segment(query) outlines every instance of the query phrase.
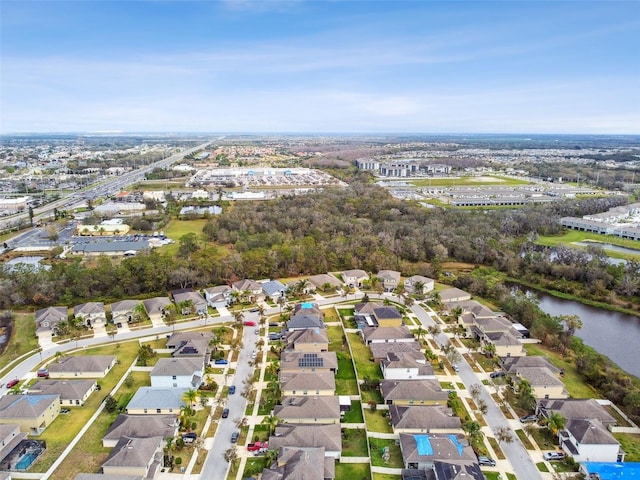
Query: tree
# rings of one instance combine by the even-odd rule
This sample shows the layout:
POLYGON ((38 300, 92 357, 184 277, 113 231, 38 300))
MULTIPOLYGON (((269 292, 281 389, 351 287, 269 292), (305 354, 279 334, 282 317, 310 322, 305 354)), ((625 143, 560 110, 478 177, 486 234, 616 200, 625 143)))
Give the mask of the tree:
POLYGON ((481 393, 482 389, 482 387, 478 384, 472 384, 469 388, 469 392, 472 398, 477 402, 481 393))
POLYGON ((268 426, 270 435, 273 435, 277 426, 281 421, 282 420, 278 417, 274 415, 269 415, 271 416, 266 416, 264 417, 262 422, 261 423, 266 425, 268 426))
POLYGON ((233 317, 237 328, 241 327, 244 318, 244 314, 243 312, 238 310, 238 311, 231 312, 233 317))
POLYGON ((498 441, 504 443, 513 443, 513 436, 509 427, 505 426, 497 426, 494 431, 495 436, 498 441))
POLYGON ((547 428, 551 431, 554 436, 557 436, 560 430, 564 429, 566 422, 566 418, 559 413, 555 412, 549 416, 546 423, 547 428))
POLYGON ((483 345, 483 350, 486 356, 492 359, 496 352, 496 348, 494 344, 492 343, 487 343, 483 345))
POLYGON ((107 395, 104 400, 105 404, 105 410, 110 413, 112 413, 116 411, 118 407, 118 403, 116 399, 110 395, 107 395))
POLYGON ((133 376, 130 372, 125 379, 124 382, 125 387, 130 388, 134 385, 135 381, 133 376))
POLYGON ((192 389, 188 389, 183 393, 182 400, 189 404, 191 407, 195 406, 196 400, 198 396, 198 394, 196 390, 192 389))
POLYGON ((192 232, 182 235, 179 239, 179 243, 178 256, 186 258, 199 249, 197 234, 192 232))
POLYGON ((567 350, 576 331, 582 328, 583 324, 578 315, 561 315, 559 318, 560 323, 564 325, 565 327, 564 331, 561 333, 560 338, 563 347, 562 354, 564 356, 567 350))
POLYGON ((232 463, 238 458, 237 449, 235 446, 229 448, 225 451, 223 456, 226 462, 231 463, 232 463))
POLYGON ((428 332, 432 337, 435 342, 435 337, 441 333, 440 327, 437 325, 432 325, 426 328, 428 332))
POLYGON ((479 423, 475 421, 466 421, 462 426, 463 430, 466 432, 469 437, 470 442, 472 442, 483 435, 481 429, 481 427, 479 423))

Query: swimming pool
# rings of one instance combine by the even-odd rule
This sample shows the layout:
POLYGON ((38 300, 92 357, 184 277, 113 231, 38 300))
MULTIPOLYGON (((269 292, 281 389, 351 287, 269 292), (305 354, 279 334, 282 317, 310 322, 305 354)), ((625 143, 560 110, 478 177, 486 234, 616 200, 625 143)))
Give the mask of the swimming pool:
POLYGON ((33 452, 26 452, 20 459, 16 464, 15 469, 18 470, 27 470, 34 461, 38 458, 38 454, 33 452))
POLYGON ((598 473, 602 480, 615 480, 640 479, 640 462, 611 463, 597 462, 584 462, 583 466, 587 471, 589 473, 598 473))

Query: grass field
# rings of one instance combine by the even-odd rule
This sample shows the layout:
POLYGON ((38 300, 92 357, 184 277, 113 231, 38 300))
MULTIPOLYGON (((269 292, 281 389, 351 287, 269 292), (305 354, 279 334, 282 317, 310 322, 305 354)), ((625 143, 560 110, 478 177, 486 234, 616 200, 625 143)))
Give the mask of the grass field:
POLYGON ((347 337, 353 353, 358 378, 362 380, 366 377, 372 380, 381 380, 383 377, 379 365, 371 360, 371 353, 369 347, 366 346, 359 335, 355 333, 347 333, 347 337))
POLYGON ((373 476, 373 480, 401 480, 401 475, 393 475, 389 474, 375 473, 374 471, 373 476))
POLYGON ((617 258, 628 258, 637 260, 640 256, 640 241, 629 240, 610 235, 604 235, 574 230, 570 230, 566 234, 559 236, 543 236, 539 237, 536 243, 541 245, 554 247, 560 245, 569 245, 575 242, 580 242, 589 241, 606 243, 638 250, 638 255, 628 254, 607 250, 607 255, 617 258))
POLYGON ((464 186, 510 186, 525 185, 531 183, 526 181, 508 177, 494 176, 485 176, 477 177, 465 176, 467 177, 447 178, 430 178, 410 180, 409 183, 415 186, 441 186, 445 187, 464 186))
POLYGON ((364 423, 364 421, 361 402, 357 400, 353 400, 351 403, 351 407, 350 410, 346 411, 344 415, 344 423, 364 423))
POLYGON ((395 439, 381 439, 373 437, 369 439, 371 455, 371 464, 375 466, 379 466, 395 468, 403 468, 403 460, 399 445, 397 445, 395 439), (389 458, 388 462, 382 459, 383 452, 383 448, 388 448, 389 454, 389 458))
POLYGON ((371 411, 367 404, 364 408, 365 419, 368 431, 382 433, 391 433, 393 432, 392 428, 389 424, 389 417, 383 417, 383 413, 388 413, 388 411, 379 410, 371 411))
POLYGON ((205 241, 202 232, 203 228, 207 222, 207 219, 184 220, 172 219, 165 227, 163 231, 166 236, 177 243, 162 247, 162 252, 173 254, 177 253, 179 246, 179 239, 184 235, 190 233, 196 233, 199 240, 205 241))
POLYGON ((10 362, 24 354, 38 348, 38 342, 35 333, 35 322, 33 313, 21 312, 14 312, 14 320, 12 333, 7 347, 0 358, 0 369, 4 369, 10 362))
POLYGON ((365 480, 369 480, 371 477, 370 467, 369 464, 358 464, 336 463, 335 470, 335 478, 338 479, 365 480))
POLYGON ((344 429, 344 436, 342 442, 343 450, 342 455, 346 457, 368 457, 366 430, 357 429, 344 429))
POLYGON ((620 442, 622 450, 626 451, 625 462, 640 462, 640 435, 636 434, 615 433, 614 437, 620 442))

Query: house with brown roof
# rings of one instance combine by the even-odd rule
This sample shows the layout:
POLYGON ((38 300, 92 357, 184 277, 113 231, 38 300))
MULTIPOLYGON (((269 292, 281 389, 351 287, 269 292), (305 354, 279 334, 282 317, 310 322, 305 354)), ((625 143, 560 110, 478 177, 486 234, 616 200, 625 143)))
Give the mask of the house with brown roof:
POLYGON ((323 396, 330 395, 335 395, 335 376, 333 372, 285 372, 280 374, 281 389, 284 396, 291 396, 300 395, 304 396, 311 395, 319 395, 323 396))
POLYGON ((348 270, 341 272, 342 279, 344 284, 351 288, 358 288, 362 287, 364 282, 369 280, 369 276, 364 270, 356 269, 348 270))
POLYGON ((336 458, 340 457, 342 450, 341 426, 337 424, 311 425, 281 424, 276 427, 274 435, 269 436, 269 448, 274 449, 278 449, 282 447, 324 448, 325 456, 336 458))
POLYGON ((448 393, 442 390, 437 380, 382 380, 380 383, 380 390, 385 403, 389 405, 393 404, 402 405, 446 405, 448 398, 448 393))
POLYGON ((164 439, 158 435, 157 437, 141 438, 134 438, 122 437, 118 442, 102 465, 102 472, 106 475, 139 475, 152 480, 160 470, 162 464, 164 439))
POLYGON ((435 461, 477 462, 477 458, 473 450, 464 435, 458 434, 420 434, 400 433, 399 437, 400 447, 405 468, 414 469, 433 469, 435 461))
POLYGON ((387 306, 373 302, 366 302, 355 305, 354 311, 355 321, 359 328, 374 327, 393 327, 403 325, 403 320, 402 315, 395 306, 387 306))
POLYGON ((33 435, 40 435, 57 417, 60 411, 60 400, 59 395, 35 395, 28 394, 24 395, 5 395, 0 398, 0 424, 12 424, 19 425, 21 431, 33 435))
POLYGON ((444 405, 440 406, 409 406, 393 404, 389 406, 389 415, 394 432, 395 433, 453 433, 451 434, 463 433, 460 418, 453 415, 452 410, 444 405))
POLYGON ((75 318, 82 321, 89 329, 106 325, 106 310, 103 302, 88 302, 75 306, 73 310, 75 318))
POLYGON ((517 392, 517 387, 520 380, 526 380, 531 386, 533 396, 537 399, 564 399, 569 397, 569 393, 565 388, 563 382, 546 367, 522 367, 515 370, 514 384, 514 388, 517 392))
POLYGON ((339 289, 343 284, 335 277, 331 275, 325 274, 317 274, 319 275, 314 275, 308 278, 309 283, 311 283, 317 289, 323 290, 327 286, 334 289, 339 289))
POLYGON ((419 275, 413 275, 413 276, 406 278, 404 282, 404 287, 407 292, 411 294, 418 295, 424 295, 431 291, 435 288, 435 283, 434 279, 419 275))
POLYGON ((395 290, 400 285, 401 277, 400 272, 391 270, 382 270, 377 273, 376 277, 381 281, 383 288, 385 292, 391 292, 395 290))
POLYGON ((68 307, 50 307, 43 309, 37 310, 35 314, 36 330, 36 334, 39 339, 51 339, 51 337, 57 335, 57 328, 60 322, 66 322, 68 319, 68 307))
POLYGON ((103 378, 117 362, 116 356, 112 355, 88 355, 84 356, 63 356, 48 365, 49 376, 54 379, 85 378, 103 378))
POLYGON ((287 334, 285 341, 285 349, 300 352, 319 352, 328 351, 329 341, 327 329, 311 328, 310 329, 300 330, 295 330, 287 334))
POLYGON ((386 359, 383 359, 380 364, 384 379, 408 380, 413 379, 435 379, 436 377, 432 366, 426 359, 422 352, 419 351, 415 352, 409 352, 401 353, 389 352, 386 359))
POLYGON ((323 448, 319 448, 281 447, 278 452, 277 460, 268 468, 263 469, 261 480, 331 480, 335 478, 335 458, 326 456, 323 448))
POLYGON ((327 424, 334 423, 339 424, 340 420, 340 411, 339 398, 336 396, 287 396, 282 399, 282 404, 274 407, 274 415, 286 423, 313 424, 327 424))
POLYGON ((110 448, 115 447, 122 437, 136 438, 159 437, 165 439, 168 437, 175 437, 178 431, 179 423, 177 415, 136 415, 120 414, 109 428, 102 441, 104 447, 110 448))
POLYGON ((537 405, 536 413, 548 418, 557 413, 561 415, 567 420, 576 419, 597 419, 608 429, 616 425, 617 421, 596 399, 588 399, 569 398, 565 399, 544 399, 538 400, 537 405))
POLYGON ((625 452, 620 448, 620 444, 607 428, 598 419, 571 419, 566 421, 564 429, 559 432, 559 439, 561 448, 577 462, 624 462, 625 452))
POLYGON ((375 343, 408 343, 416 341, 413 333, 406 326, 402 325, 401 326, 387 327, 366 327, 360 330, 364 343, 368 345, 375 343))
POLYGON ((338 364, 336 352, 329 351, 323 352, 302 352, 290 351, 284 350, 281 355, 280 366, 280 373, 293 372, 331 372, 335 374, 338 368, 338 364))
POLYGON ((93 379, 91 380, 68 380, 40 379, 29 388, 29 393, 36 395, 44 394, 51 395, 59 395, 61 406, 82 406, 93 392, 97 390, 97 381, 93 379))
POLYGON ((414 339, 413 341, 405 342, 395 342, 391 343, 379 342, 373 342, 368 345, 371 351, 374 362, 379 363, 384 359, 386 359, 389 353, 408 353, 419 352, 421 348, 420 344, 414 339))
POLYGON ((249 302, 254 303, 264 299, 264 295, 261 284, 253 280, 248 279, 244 279, 232 283, 232 288, 237 294, 241 302, 249 302))
POLYGON ((183 315, 189 315, 195 313, 199 315, 207 315, 207 302, 201 294, 190 288, 184 288, 171 291, 171 295, 177 308, 177 311, 183 315))

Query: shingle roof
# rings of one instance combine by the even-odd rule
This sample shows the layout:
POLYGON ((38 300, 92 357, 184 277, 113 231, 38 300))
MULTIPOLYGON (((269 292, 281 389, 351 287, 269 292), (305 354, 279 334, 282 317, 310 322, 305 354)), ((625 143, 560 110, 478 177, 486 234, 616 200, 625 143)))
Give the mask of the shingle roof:
POLYGON ((448 393, 441 390, 440 384, 435 380, 382 380, 380 383, 380 390, 385 401, 390 400, 397 400, 431 401, 446 402, 448 399, 448 393))
POLYGON ((408 342, 392 342, 394 343, 377 342, 371 343, 369 347, 372 353, 373 360, 381 360, 387 357, 388 353, 393 352, 399 353, 404 352, 412 352, 419 351, 421 347, 417 341, 412 341, 408 342))
POLYGON ((309 356, 309 353, 296 351, 283 351, 281 355, 280 368, 283 371, 294 369, 305 369, 310 370, 311 368, 322 369, 338 369, 338 364, 336 352, 314 352, 315 358, 321 359, 322 364, 311 367, 304 362, 305 356, 309 356))
POLYGON ((151 376, 166 376, 170 375, 183 376, 190 376, 197 372, 202 372, 204 363, 204 357, 182 357, 180 358, 160 358, 150 373, 151 376))
POLYGON ((385 319, 392 319, 401 318, 402 314, 398 311, 396 307, 392 306, 383 306, 375 309, 373 313, 378 320, 385 319))
POLYGON ((400 406, 392 403, 389 407, 389 412, 392 425, 396 429, 423 429, 427 430, 434 429, 461 429, 460 417, 453 416, 452 410, 444 406, 400 406))
POLYGON ((146 311, 149 315, 153 314, 162 313, 163 309, 172 303, 168 297, 153 297, 153 298, 142 300, 146 311))
POLYGON ((86 302, 88 303, 81 304, 74 307, 74 316, 82 315, 86 315, 105 314, 106 310, 103 302, 86 302))
POLYGON ((288 334, 286 340, 287 345, 301 344, 308 343, 329 343, 328 334, 326 329, 314 328, 309 329, 292 331, 288 334))
POLYGON ((382 279, 385 280, 385 279, 394 280, 399 283, 401 276, 400 272, 396 271, 388 270, 382 270, 377 273, 377 277, 382 279))
POLYGON ((335 462, 333 458, 326 458, 325 453, 323 448, 281 447, 278 453, 278 459, 269 469, 265 469, 262 476, 263 480, 272 480, 276 479, 287 480, 323 480, 335 478, 335 462))
POLYGON ((571 419, 566 422, 565 429, 571 433, 580 445, 620 444, 598 419, 571 419))
POLYGON ((343 277, 348 277, 365 278, 369 278, 368 274, 363 270, 358 269, 354 269, 352 270, 348 270, 341 272, 343 277))
POLYGON ((371 302, 365 302, 361 303, 355 305, 354 309, 355 313, 360 314, 372 314, 376 308, 381 308, 385 306, 381 303, 371 302))
POLYGON ((60 322, 68 319, 68 307, 49 307, 47 308, 36 311, 35 315, 35 319, 38 332, 50 330, 60 322))
POLYGON ((287 322, 287 329, 317 328, 326 328, 322 319, 314 315, 299 314, 292 317, 287 322))
POLYGON ((115 467, 135 467, 142 468, 149 465, 163 442, 163 438, 159 436, 145 438, 136 438, 122 437, 113 449, 102 466, 115 467))
POLYGON ((307 425, 285 424, 279 424, 275 430, 275 435, 270 436, 269 441, 269 447, 277 449, 284 446, 303 447, 322 447, 327 451, 342 451, 341 428, 340 424, 307 425))
POLYGON ((451 288, 443 290, 438 292, 440 298, 443 303, 448 303, 452 301, 457 301, 458 298, 469 298, 471 297, 470 293, 469 293, 457 288, 451 288))
POLYGON ((153 411, 157 409, 172 409, 177 412, 184 403, 182 397, 187 389, 181 388, 166 388, 140 387, 128 404, 127 409, 133 410, 146 409, 153 411))
POLYGON ((476 456, 464 435, 458 434, 416 434, 400 433, 399 437, 404 463, 411 463, 426 462, 438 460, 440 461, 461 460, 476 462, 476 456))
POLYGON ((444 461, 436 460, 434 463, 434 469, 437 480, 485 480, 485 477, 481 470, 477 460, 450 460, 444 461))
POLYGON ((205 303, 205 300, 200 293, 190 290, 192 291, 176 291, 172 292, 172 295, 176 304, 178 304, 184 301, 191 301, 195 305, 205 303))
POLYGON ((93 473, 78 473, 74 478, 74 480, 145 480, 145 477, 140 476, 136 475, 129 475, 93 473))
POLYGON ((220 285, 218 286, 210 287, 205 289, 206 292, 210 294, 223 294, 228 292, 232 290, 228 285, 220 285))
POLYGON ((34 395, 29 394, 25 395, 5 395, 0 398, 0 420, 4 418, 8 419, 31 418, 39 417, 52 403, 59 403, 59 395, 34 395))
POLYGON ((44 379, 38 381, 29 388, 29 392, 36 394, 56 394, 60 396, 61 400, 74 400, 83 398, 87 393, 93 389, 97 382, 94 380, 64 380, 44 379))
POLYGON ((64 356, 59 358, 57 362, 53 362, 48 365, 49 373, 74 372, 95 373, 101 375, 117 358, 113 355, 87 355, 85 356, 64 356))
POLYGON ((517 375, 526 380, 533 386, 564 386, 563 382, 554 375, 550 370, 545 367, 525 367, 523 368, 518 368, 514 371, 517 375))
POLYGON ((262 284, 262 289, 266 295, 271 296, 286 291, 286 286, 277 280, 272 280, 262 284))
POLYGON ((112 303, 110 306, 112 313, 121 312, 129 312, 133 310, 140 304, 140 300, 132 300, 129 299, 121 301, 112 303))
POLYGON ((539 401, 539 408, 549 412, 560 413, 566 419, 599 419, 603 424, 612 425, 616 424, 616 419, 606 411, 607 410, 594 399, 567 399, 553 400, 545 399, 539 401))
POLYGON ((235 282, 234 281, 232 285, 235 290, 242 291, 248 290, 249 291, 262 291, 261 285, 257 282, 253 280, 248 279, 244 279, 235 282))
POLYGON ((170 436, 174 436, 177 430, 178 424, 176 415, 136 415, 120 414, 112 424, 103 438, 103 440, 118 440, 123 437, 136 437, 141 438, 158 436, 164 438, 170 436))
POLYGON ((338 279, 330 275, 326 274, 320 274, 309 277, 308 281, 317 287, 322 287, 326 283, 328 283, 335 287, 340 287, 341 283, 338 279))
POLYGON ((402 325, 401 326, 389 327, 366 327, 362 330, 362 334, 365 341, 366 342, 374 340, 401 339, 411 339, 416 337, 406 326, 402 325))
POLYGON ((335 391, 335 377, 333 372, 320 371, 322 372, 283 372, 280 376, 280 380, 283 390, 290 390, 299 391, 300 394, 304 391, 329 390, 335 391))
POLYGON ((551 363, 546 357, 540 356, 530 356, 517 357, 511 357, 503 358, 502 361, 504 371, 508 373, 515 373, 518 368, 535 367, 544 367, 557 374, 561 371, 551 363))
POLYGON ((274 415, 280 418, 284 421, 288 419, 297 419, 301 418, 316 419, 325 419, 334 420, 340 418, 340 411, 339 398, 336 396, 289 396, 283 398, 281 405, 274 406, 274 415))

